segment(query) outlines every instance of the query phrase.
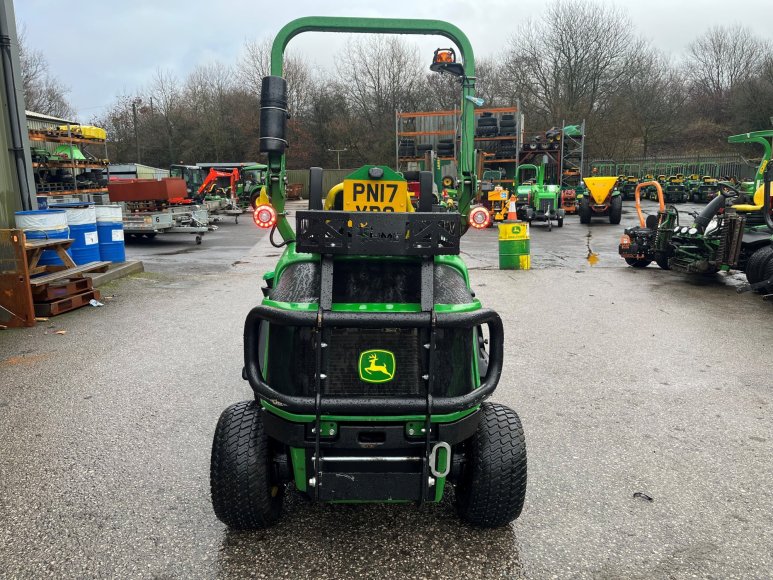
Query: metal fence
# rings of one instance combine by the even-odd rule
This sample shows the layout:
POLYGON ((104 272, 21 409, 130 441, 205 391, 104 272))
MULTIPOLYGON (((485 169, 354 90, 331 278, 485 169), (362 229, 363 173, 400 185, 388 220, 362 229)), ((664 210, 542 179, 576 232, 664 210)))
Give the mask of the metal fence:
POLYGON ((672 175, 676 173, 710 175, 714 177, 722 177, 726 176, 735 177, 742 180, 754 178, 759 163, 747 159, 736 153, 728 154, 688 156, 635 157, 622 159, 594 159, 587 161, 583 171, 583 175, 591 175, 592 167, 597 167, 600 173, 612 175, 635 175, 640 177, 649 174, 655 175, 662 174, 672 175))
MULTIPOLYGON (((345 177, 354 171, 354 169, 326 169, 323 173, 323 196, 325 196, 330 189, 337 184, 343 181, 345 177)), ((287 184, 302 184, 301 196, 308 199, 309 177, 309 169, 300 169, 296 170, 286 170, 287 184)))

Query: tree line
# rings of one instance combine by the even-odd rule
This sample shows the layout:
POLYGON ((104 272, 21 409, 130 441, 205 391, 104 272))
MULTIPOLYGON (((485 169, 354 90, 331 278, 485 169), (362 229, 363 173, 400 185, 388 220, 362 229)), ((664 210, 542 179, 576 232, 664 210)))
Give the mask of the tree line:
MULTIPOLYGON (((525 135, 533 135, 554 126, 586 120, 586 157, 604 158, 682 154, 709 154, 730 150, 726 142, 727 135, 770 127, 773 113, 773 44, 740 25, 717 25, 697 35, 679 61, 643 38, 624 9, 591 1, 556 0, 539 20, 524 23, 498 53, 476 60, 477 92, 489 106, 520 106, 525 115, 525 135)), ((289 89, 289 168, 335 167, 338 149, 347 149, 341 156, 341 166, 356 166, 366 162, 394 163, 395 111, 449 110, 459 106, 458 80, 428 71, 429 59, 406 36, 353 37, 337 57, 335 70, 320 74, 292 51, 286 58, 285 71, 289 89)), ((117 162, 138 161, 160 167, 179 162, 259 160, 259 105, 261 78, 268 74, 271 38, 246 42, 241 59, 234 65, 202 64, 183 79, 160 69, 149 84, 132 94, 119 96, 104 114, 90 121, 108 130, 110 158, 117 162)))

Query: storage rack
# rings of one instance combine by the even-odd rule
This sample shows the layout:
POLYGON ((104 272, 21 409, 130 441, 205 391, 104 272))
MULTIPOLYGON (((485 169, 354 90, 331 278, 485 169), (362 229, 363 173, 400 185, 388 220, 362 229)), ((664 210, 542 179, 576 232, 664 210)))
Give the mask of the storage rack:
MULTIPOLYGON (((438 154, 437 158, 443 166, 451 166, 455 162, 458 149, 460 114, 460 110, 425 112, 396 112, 395 123, 395 156, 397 170, 409 170, 424 169, 426 147, 438 152, 440 140, 450 140, 453 146, 450 150, 446 145, 444 152, 438 154), (406 140, 411 141, 409 146, 406 140)), ((513 115, 515 121, 514 134, 505 135, 475 136, 476 149, 491 155, 482 162, 486 168, 504 170, 504 177, 497 181, 506 185, 512 185, 521 147, 523 116, 517 107, 480 108, 475 110, 475 123, 476 135, 479 119, 484 116, 492 116, 497 118, 497 126, 503 115, 513 115), (511 151, 505 156, 500 155, 500 151, 511 151), (501 147, 506 144, 514 144, 513 148, 501 147)))
POLYGON ((29 140, 33 143, 43 143, 46 150, 53 152, 52 144, 64 144, 69 145, 69 159, 64 159, 60 161, 50 158, 45 161, 33 161, 32 165, 36 178, 36 196, 79 196, 79 201, 94 201, 94 196, 107 195, 107 186, 91 187, 83 187, 77 179, 77 175, 85 171, 93 169, 104 169, 104 177, 109 181, 109 172, 107 154, 107 143, 105 139, 81 137, 73 134, 73 124, 67 123, 67 131, 58 128, 63 123, 51 123, 51 127, 29 129, 29 140), (49 187, 43 187, 41 181, 38 177, 45 170, 50 170, 67 169, 71 170, 74 180, 69 188, 65 184, 49 183, 49 187), (104 159, 99 159, 94 155, 88 153, 83 146, 100 146, 104 151, 104 159), (95 159, 79 160, 74 159, 74 152, 77 145, 81 151, 90 155, 95 159), (80 196, 90 196, 89 200, 80 196))
POLYGON ((582 184, 584 160, 585 124, 585 119, 580 124, 568 125, 565 120, 562 124, 561 152, 560 179, 559 183, 562 188, 576 188, 582 184), (573 135, 567 134, 567 127, 579 127, 580 131, 580 135, 573 135))

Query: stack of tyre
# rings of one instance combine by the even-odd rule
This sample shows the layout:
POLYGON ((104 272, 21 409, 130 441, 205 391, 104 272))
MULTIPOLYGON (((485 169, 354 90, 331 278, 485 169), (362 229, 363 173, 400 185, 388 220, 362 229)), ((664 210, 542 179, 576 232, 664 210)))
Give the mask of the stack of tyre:
POLYGON ((417 156, 420 157, 424 157, 425 153, 429 151, 432 151, 434 145, 430 144, 417 144, 416 147, 417 156))
POLYGON ((501 141, 498 148, 496 153, 496 157, 500 159, 515 159, 517 156, 517 143, 514 139, 513 141, 501 141))
POLYGON ((402 158, 415 158, 417 151, 415 139, 409 138, 400 138, 398 145, 398 156, 402 158))
POLYGON ((516 134, 515 119, 513 114, 503 114, 499 123, 499 136, 515 136, 516 134))
POLYGON ((493 114, 488 112, 482 114, 478 120, 475 133, 477 137, 490 137, 497 136, 499 131, 497 118, 492 115, 493 114))
POLYGON ((437 147, 437 156, 441 158, 448 157, 454 157, 454 139, 439 139, 437 147))

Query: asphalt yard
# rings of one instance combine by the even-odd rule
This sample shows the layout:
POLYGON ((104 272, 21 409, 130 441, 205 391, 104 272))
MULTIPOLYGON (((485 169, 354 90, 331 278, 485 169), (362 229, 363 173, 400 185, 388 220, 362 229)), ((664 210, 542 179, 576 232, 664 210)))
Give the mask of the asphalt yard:
POLYGON ((529 460, 526 506, 519 520, 504 529, 480 530, 462 524, 455 514, 452 493, 436 506, 316 505, 288 492, 284 517, 276 527, 258 532, 230 532, 214 517, 209 498, 209 466, 212 437, 219 414, 226 407, 253 394, 241 378, 243 317, 260 299, 261 276, 281 254, 249 220, 225 220, 197 246, 191 235, 171 234, 129 244, 128 257, 145 261, 146 272, 104 286, 105 307, 81 309, 26 330, 0 332, 0 577, 27 578, 766 578, 773 567, 773 477, 772 360, 773 330, 771 305, 754 295, 734 292, 742 277, 736 274, 690 278, 653 267, 634 271, 617 256, 617 242, 624 226, 636 221, 631 202, 626 202, 623 224, 615 226, 600 218, 587 227, 569 216, 562 229, 531 226, 532 270, 498 271, 496 230, 474 231, 465 236, 462 248, 478 298, 502 314, 506 335, 504 374, 493 399, 513 407, 523 419, 529 460), (589 251, 599 258, 594 266, 588 262, 589 251))

